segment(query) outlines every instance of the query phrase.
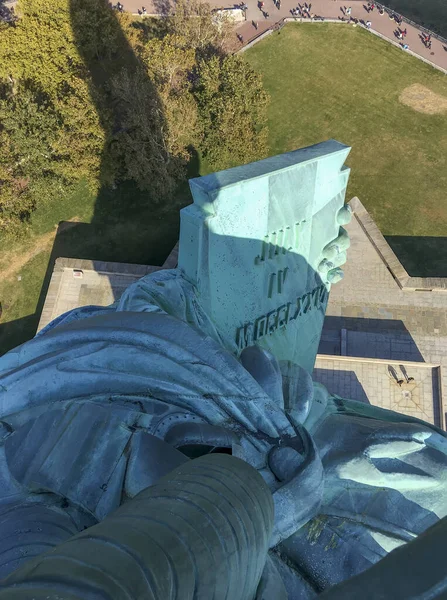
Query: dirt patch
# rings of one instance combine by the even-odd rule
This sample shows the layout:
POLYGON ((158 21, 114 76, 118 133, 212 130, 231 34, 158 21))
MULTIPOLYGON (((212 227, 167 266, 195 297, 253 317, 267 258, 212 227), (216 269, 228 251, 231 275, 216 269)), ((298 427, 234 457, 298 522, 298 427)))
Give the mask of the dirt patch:
POLYGON ((21 253, 17 251, 14 252, 4 253, 2 257, 2 265, 8 265, 4 268, 0 268, 0 277, 2 281, 10 278, 17 274, 26 264, 41 252, 48 250, 50 245, 54 242, 55 235, 74 226, 81 220, 77 217, 75 217, 70 221, 61 222, 58 228, 53 231, 37 237, 27 251, 21 253))
POLYGON ((400 102, 410 107, 419 112, 427 114, 441 114, 447 112, 447 97, 437 94, 424 86, 419 84, 413 84, 403 90, 399 97, 400 102))
POLYGON ((41 252, 47 249, 53 241, 56 233, 55 231, 43 235, 36 238, 36 241, 28 251, 19 254, 13 253, 5 253, 3 257, 4 263, 8 265, 6 268, 0 270, 0 276, 3 281, 12 277, 24 267, 24 265, 41 252))

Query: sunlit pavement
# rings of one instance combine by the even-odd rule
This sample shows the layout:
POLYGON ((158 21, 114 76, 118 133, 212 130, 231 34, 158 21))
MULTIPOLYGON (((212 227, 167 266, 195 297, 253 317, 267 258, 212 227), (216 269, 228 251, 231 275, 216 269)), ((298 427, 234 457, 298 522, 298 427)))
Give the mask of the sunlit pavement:
MULTIPOLYGON (((371 29, 394 41, 399 42, 394 34, 398 28, 397 23, 389 17, 387 13, 380 15, 376 7, 373 12, 368 13, 366 9, 367 3, 360 0, 353 0, 350 4, 337 0, 312 0, 310 12, 314 15, 334 19, 349 19, 344 14, 344 9, 351 7, 351 17, 365 21, 371 21, 371 29)), ((269 14, 267 20, 259 9, 257 0, 246 0, 247 9, 246 14, 246 21, 237 28, 237 32, 245 44, 285 17, 292 17, 291 11, 298 6, 297 0, 281 0, 280 10, 275 5, 273 0, 264 0, 263 10, 269 14)), ((420 38, 421 29, 403 23, 400 28, 408 30, 404 41, 412 51, 442 68, 447 69, 447 47, 433 37, 431 49, 426 48, 420 38)), ((124 9, 135 14, 145 6, 147 13, 152 14, 163 12, 174 4, 168 0, 152 0, 143 5, 140 0, 123 0, 124 9)), ((215 7, 234 7, 235 3, 216 0, 210 0, 210 4, 215 7)))

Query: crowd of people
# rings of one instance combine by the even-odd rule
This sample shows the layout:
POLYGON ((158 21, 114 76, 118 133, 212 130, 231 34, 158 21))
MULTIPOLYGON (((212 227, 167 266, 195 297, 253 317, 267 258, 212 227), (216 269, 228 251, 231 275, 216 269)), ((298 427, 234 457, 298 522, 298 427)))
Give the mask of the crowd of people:
MULTIPOLYGON (((396 23, 398 27, 394 32, 395 37, 400 41, 400 46, 405 50, 409 49, 409 45, 406 42, 407 28, 402 28, 403 20, 402 16, 386 8, 382 5, 372 2, 368 2, 368 4, 364 7, 368 14, 373 13, 377 7, 378 15, 388 14, 389 18, 396 23)), ((343 21, 345 17, 349 17, 349 22, 356 24, 360 23, 368 29, 372 28, 372 23, 370 20, 366 21, 352 17, 352 8, 350 7, 341 7, 341 10, 344 16, 342 19, 343 21)), ((420 35, 422 42, 427 49, 431 50, 432 45, 431 34, 427 34, 423 32, 420 35)), ((447 46, 445 48, 447 52, 447 46)))
POLYGON ((291 12, 293 16, 299 16, 305 18, 309 18, 313 19, 315 16, 311 11, 311 7, 312 7, 311 3, 307 4, 306 2, 303 4, 298 4, 296 8, 292 9, 291 12))
MULTIPOLYGON (((388 14, 390 19, 396 22, 397 26, 398 26, 394 33, 395 36, 400 42, 401 47, 406 50, 409 49, 409 45, 405 41, 407 34, 407 28, 402 29, 403 17, 379 4, 373 2, 369 2, 366 8, 368 13, 373 12, 376 6, 380 15, 388 14)), ((419 36, 423 44, 428 50, 432 50, 432 36, 430 33, 420 32, 419 36)), ((443 47, 447 52, 447 45, 443 47)), ((371 22, 366 22, 367 26, 371 22)), ((432 56, 435 52, 431 52, 432 56)))
MULTIPOLYGON (((397 28, 394 32, 395 37, 399 40, 401 47, 406 50, 410 48, 406 41, 407 31, 406 27, 402 29, 403 20, 402 16, 386 8, 382 5, 373 1, 369 1, 364 7, 368 14, 374 13, 376 9, 380 17, 387 13, 389 18, 397 23, 397 28)), ((290 9, 291 16, 313 19, 325 19, 312 13, 312 3, 300 3, 294 8, 290 9)), ((368 29, 372 28, 372 20, 365 21, 352 16, 352 6, 345 7, 340 8, 343 14, 342 20, 346 20, 355 25, 359 23, 368 29)), ((432 46, 431 34, 423 32, 421 32, 419 37, 426 48, 431 50, 432 46)), ((265 19, 269 19, 270 15, 266 9, 264 0, 258 0, 258 7, 265 19)), ((118 1, 116 5, 111 4, 114 9, 120 12, 124 12, 124 7, 122 3, 118 1)), ((139 16, 144 16, 148 14, 145 6, 138 10, 139 16)), ((272 0, 275 7, 280 11, 282 0, 272 0)), ((238 7, 247 12, 249 6, 243 1, 238 7)), ((258 27, 258 22, 253 20, 252 25, 257 31, 258 27)), ((447 46, 443 47, 447 52, 447 46)))
MULTIPOLYGON (((382 5, 373 1, 369 1, 364 7, 368 14, 374 13, 376 9, 380 17, 387 13, 391 21, 395 21, 397 28, 394 33, 395 37, 400 41, 400 46, 406 50, 410 48, 406 42, 407 28, 402 28, 403 20, 402 16, 386 8, 382 5)), ((292 16, 304 18, 325 20, 318 16, 311 12, 313 4, 305 2, 299 4, 290 10, 292 16)), ((355 25, 360 24, 368 29, 372 29, 372 20, 367 20, 359 19, 353 16, 351 6, 339 8, 343 14, 342 20, 346 20, 355 25)), ((431 34, 426 34, 422 32, 420 37, 426 48, 431 50, 431 34)), ((258 0, 258 7, 266 20, 270 15, 265 9, 265 4, 264 0, 258 0)), ((278 11, 281 7, 281 0, 272 0, 278 11)), ((253 26, 258 30, 258 22, 252 21, 253 26)), ((242 4, 243 9, 247 10, 247 4, 242 4)))

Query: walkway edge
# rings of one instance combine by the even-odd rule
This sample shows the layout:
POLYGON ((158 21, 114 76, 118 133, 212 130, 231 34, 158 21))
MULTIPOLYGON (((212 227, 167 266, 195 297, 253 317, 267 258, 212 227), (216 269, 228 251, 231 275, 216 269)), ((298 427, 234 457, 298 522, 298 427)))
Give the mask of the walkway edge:
MULTIPOLYGON (((408 50, 401 50, 422 61, 445 74, 447 74, 447 70, 443 68, 422 56, 411 50, 407 49, 408 50)), ((368 31, 373 34, 387 42, 390 43, 398 48, 401 48, 400 44, 371 28, 368 31)))
POLYGON ((358 197, 354 197, 349 203, 356 219, 397 284, 403 291, 410 292, 418 291, 447 292, 447 278, 435 277, 411 277, 406 270, 380 231, 373 219, 359 199, 358 197))
MULTIPOLYGON (((337 23, 339 24, 350 25, 349 21, 343 21, 336 19, 327 18, 319 19, 310 19, 298 17, 285 17, 276 23, 270 28, 250 41, 236 52, 236 54, 242 53, 264 39, 273 32, 278 30, 286 23, 292 22, 301 23, 310 23, 314 24, 325 23, 337 23)), ((405 50, 402 49, 402 51, 422 61, 432 67, 445 74, 447 74, 447 70, 409 49, 405 50)), ((400 49, 401 49, 400 44, 371 28, 367 28, 361 25, 360 25, 363 29, 400 49)))

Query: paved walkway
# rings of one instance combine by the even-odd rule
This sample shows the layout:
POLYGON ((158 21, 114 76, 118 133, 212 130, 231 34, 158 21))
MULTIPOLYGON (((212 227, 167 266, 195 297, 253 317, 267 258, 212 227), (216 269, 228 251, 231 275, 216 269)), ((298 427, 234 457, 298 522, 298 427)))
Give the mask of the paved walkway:
MULTIPOLYGON (((365 230, 365 216, 357 200, 354 205, 357 211, 347 229, 351 239, 344 279, 332 288, 313 377, 325 385, 330 391, 343 397, 366 402, 433 422, 444 427, 443 398, 447 400, 447 292, 405 291, 400 288, 372 243, 365 230)), ((85 305, 108 305, 118 300, 125 289, 145 274, 165 268, 176 268, 178 248, 176 246, 162 267, 156 267, 65 258, 57 259, 45 301, 38 330, 66 311, 85 305)))
POLYGON ((353 399, 391 410, 430 422, 439 426, 443 426, 443 421, 440 409, 439 386, 439 369, 423 363, 401 362, 352 359, 340 357, 329 357, 322 355, 318 355, 313 373, 313 379, 323 384, 331 392, 344 398, 353 399))
MULTIPOLYGON (((361 20, 371 20, 373 30, 394 41, 399 42, 394 33, 398 29, 395 21, 390 19, 386 12, 382 17, 376 8, 371 14, 366 11, 367 1, 353 0, 349 3, 339 0, 311 0, 311 13, 317 16, 334 19, 348 19, 344 14, 344 9, 350 6, 352 10, 351 17, 361 20)), ((304 1, 292 0, 281 0, 281 9, 276 8, 273 0, 264 0, 264 9, 269 15, 267 21, 258 7, 258 0, 246 0, 247 9, 247 21, 237 28, 237 32, 242 38, 245 44, 285 17, 292 17, 291 11, 299 5, 304 5, 304 1), (257 23, 259 28, 255 28, 252 22, 257 23)), ((447 47, 433 37, 431 50, 425 47, 420 37, 421 29, 403 23, 401 27, 408 30, 405 40, 411 50, 420 56, 447 70, 447 47)), ((140 0, 122 0, 125 10, 135 13, 144 5, 149 14, 159 13, 170 9, 175 4, 169 0, 140 0)), ((238 3, 225 0, 208 0, 212 7, 233 7, 238 3)))
MULTIPOLYGON (((387 13, 381 16, 376 8, 373 12, 368 13, 366 9, 367 3, 360 0, 355 0, 351 3, 338 0, 312 0, 311 5, 311 13, 317 16, 334 19, 349 19, 343 12, 349 5, 352 9, 351 17, 361 20, 372 22, 371 29, 394 41, 399 42, 395 34, 398 28, 395 20, 390 19, 387 13)), ((421 29, 403 23, 401 28, 407 30, 405 42, 413 52, 447 70, 447 50, 441 42, 433 38, 431 51, 425 47, 420 37, 421 29)), ((269 17, 276 22, 285 17, 292 17, 291 10, 298 6, 297 0, 281 0, 281 10, 277 9, 272 0, 264 0, 265 4, 264 9, 269 13, 269 17)), ((258 35, 250 21, 257 20, 260 26, 264 18, 257 5, 256 0, 247 0, 248 9, 247 14, 247 22, 242 27, 246 37, 245 42, 258 35)))
MULTIPOLYGON (((365 220, 360 223, 356 212, 351 222, 346 226, 351 240, 347 263, 343 266, 345 278, 331 289, 319 350, 320 354, 345 356, 344 365, 348 357, 361 357, 380 360, 388 367, 389 361, 409 361, 437 367, 436 378, 432 377, 433 393, 429 393, 430 382, 416 367, 409 369, 409 375, 419 383, 424 379, 424 394, 417 400, 415 391, 412 398, 420 404, 429 403, 439 394, 440 402, 447 401, 447 291, 403 291, 394 279, 364 229, 365 220)), ((343 370, 352 371, 356 377, 350 376, 348 393, 355 394, 354 399, 362 400, 361 385, 365 390, 372 404, 376 404, 373 383, 386 375, 383 369, 376 373, 378 378, 368 382, 366 375, 372 370, 354 362, 350 367, 343 366, 343 370)), ((327 384, 330 392, 345 388, 347 375, 334 373, 333 380, 328 382, 324 373, 316 379, 327 384)), ((408 395, 396 395, 399 401, 409 400, 408 395)), ((413 413, 420 417, 416 410, 413 406, 413 413)), ((427 407, 420 409, 429 414, 427 407)), ((393 385, 389 390, 397 391, 393 385)), ((406 410, 412 407, 411 401, 406 410)), ((388 408, 395 406, 384 404, 388 408)))

